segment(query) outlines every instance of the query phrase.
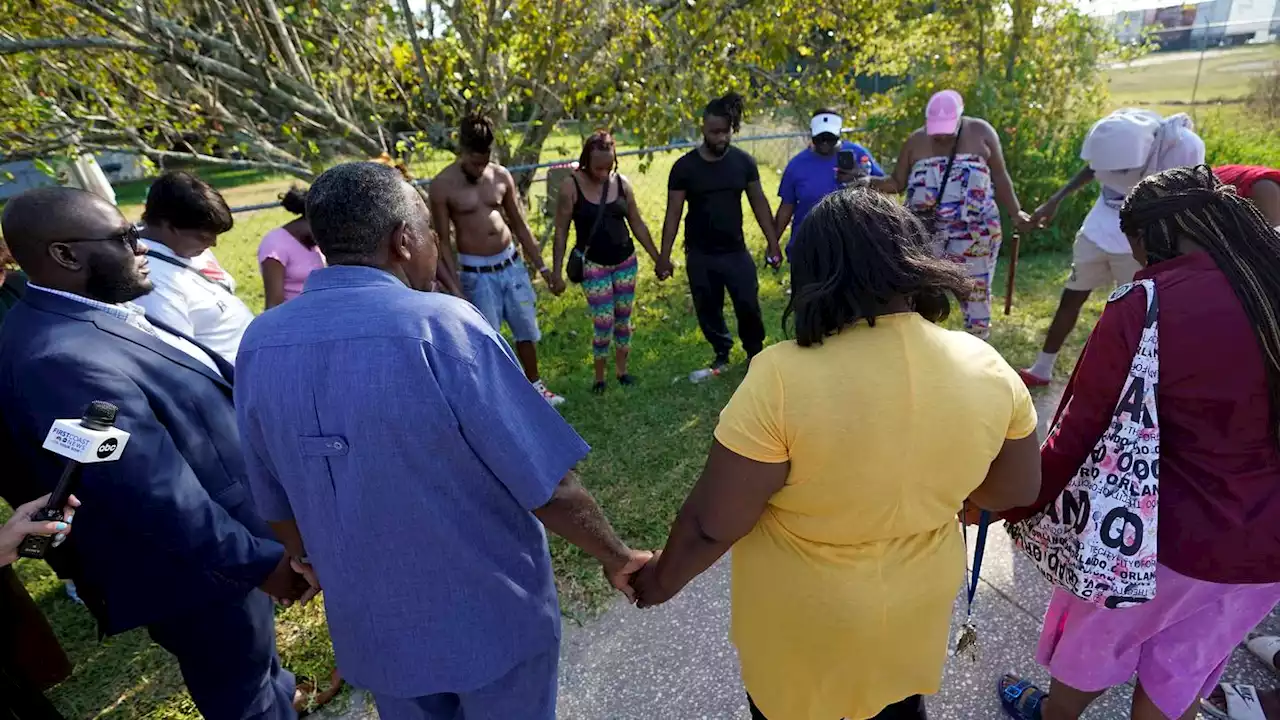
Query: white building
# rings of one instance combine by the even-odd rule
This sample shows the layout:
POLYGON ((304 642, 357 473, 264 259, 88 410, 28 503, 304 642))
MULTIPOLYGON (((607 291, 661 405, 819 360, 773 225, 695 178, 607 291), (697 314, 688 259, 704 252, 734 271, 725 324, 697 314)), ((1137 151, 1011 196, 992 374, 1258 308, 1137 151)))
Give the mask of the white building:
POLYGON ((1193 0, 1180 4, 1167 5, 1168 0, 1158 0, 1152 3, 1144 3, 1137 7, 1127 3, 1125 9, 1111 15, 1121 41, 1136 42, 1144 32, 1155 31, 1157 42, 1167 49, 1180 49, 1242 44, 1246 42, 1263 42, 1273 39, 1280 30, 1280 0, 1193 0))

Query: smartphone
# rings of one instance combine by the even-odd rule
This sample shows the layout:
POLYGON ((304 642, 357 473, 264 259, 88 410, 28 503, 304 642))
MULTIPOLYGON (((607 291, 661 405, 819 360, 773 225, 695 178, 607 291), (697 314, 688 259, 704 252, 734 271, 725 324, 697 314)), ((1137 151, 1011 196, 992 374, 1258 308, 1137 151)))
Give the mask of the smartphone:
POLYGON ((840 170, 852 171, 857 169, 857 162, 854 151, 850 150, 840 150, 837 155, 837 165, 840 170))

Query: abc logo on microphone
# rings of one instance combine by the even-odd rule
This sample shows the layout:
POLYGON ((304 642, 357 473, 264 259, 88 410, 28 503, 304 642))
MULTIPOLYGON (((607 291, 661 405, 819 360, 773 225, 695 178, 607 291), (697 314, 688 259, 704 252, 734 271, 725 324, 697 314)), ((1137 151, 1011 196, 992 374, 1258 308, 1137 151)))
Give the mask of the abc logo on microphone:
POLYGON ((113 437, 102 442, 97 449, 96 454, 98 458, 104 460, 112 455, 117 450, 119 443, 117 439, 113 437))

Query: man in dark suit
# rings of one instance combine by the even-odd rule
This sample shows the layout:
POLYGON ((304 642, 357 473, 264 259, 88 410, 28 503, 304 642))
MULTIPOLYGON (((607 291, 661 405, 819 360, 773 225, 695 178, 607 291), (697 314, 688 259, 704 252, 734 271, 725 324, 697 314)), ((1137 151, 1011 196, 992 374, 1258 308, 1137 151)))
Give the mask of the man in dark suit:
POLYGON ((86 466, 77 493, 84 504, 75 519, 76 533, 48 558, 60 575, 72 577, 105 636, 145 626, 153 639, 177 657, 195 705, 208 720, 293 719, 294 676, 282 669, 275 649, 272 599, 296 600, 306 586, 257 512, 245 486, 246 475, 231 397, 232 368, 214 353, 161 324, 150 322, 131 301, 151 290, 144 244, 116 207, 85 191, 57 187, 32 190, 9 201, 0 220, 0 227, 14 257, 29 276, 28 290, 0 327, 0 444, 0 452, 18 471, 0 477, 0 495, 15 506, 52 490, 64 462, 40 446, 54 419, 79 417, 89 401, 104 400, 119 406, 116 426, 132 434, 120 460, 86 466))

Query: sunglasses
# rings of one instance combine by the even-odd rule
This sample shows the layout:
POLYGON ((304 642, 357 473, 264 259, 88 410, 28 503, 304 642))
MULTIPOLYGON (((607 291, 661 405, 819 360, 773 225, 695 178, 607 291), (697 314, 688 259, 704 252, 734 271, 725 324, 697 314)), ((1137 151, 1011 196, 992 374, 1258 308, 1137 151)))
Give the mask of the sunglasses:
POLYGON ((87 243, 111 243, 120 242, 126 244, 135 254, 138 249, 141 237, 136 226, 131 226, 125 230, 103 238, 77 238, 67 239, 56 241, 64 244, 87 243))

